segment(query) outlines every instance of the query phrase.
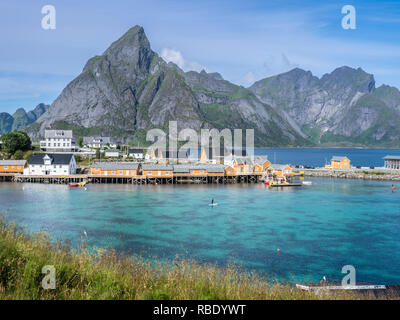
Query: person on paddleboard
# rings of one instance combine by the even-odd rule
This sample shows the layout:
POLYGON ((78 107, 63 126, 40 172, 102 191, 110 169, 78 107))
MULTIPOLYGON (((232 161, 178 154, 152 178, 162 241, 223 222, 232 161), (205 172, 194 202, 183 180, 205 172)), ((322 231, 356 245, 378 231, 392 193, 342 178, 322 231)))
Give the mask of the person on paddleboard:
POLYGON ((214 205, 214 198, 212 198, 211 203, 211 205, 214 205))

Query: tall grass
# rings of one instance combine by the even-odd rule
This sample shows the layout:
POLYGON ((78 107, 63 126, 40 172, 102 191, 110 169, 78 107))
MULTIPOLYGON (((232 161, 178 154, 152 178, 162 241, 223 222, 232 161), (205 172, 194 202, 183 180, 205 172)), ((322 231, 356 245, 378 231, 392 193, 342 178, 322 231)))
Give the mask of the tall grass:
POLYGON ((244 271, 240 267, 233 265, 221 268, 211 264, 199 264, 191 260, 176 259, 171 263, 149 261, 138 256, 126 256, 117 254, 114 250, 88 249, 83 242, 79 249, 74 250, 64 243, 55 243, 50 240, 49 236, 41 232, 29 235, 27 231, 5 221, 0 218, 0 299, 202 299, 328 299, 358 299, 364 297, 350 292, 328 292, 317 295, 313 293, 299 290, 288 284, 272 283, 262 276, 244 271), (44 265, 53 265, 56 270, 56 289, 43 290, 41 283, 44 276, 41 272, 44 265))

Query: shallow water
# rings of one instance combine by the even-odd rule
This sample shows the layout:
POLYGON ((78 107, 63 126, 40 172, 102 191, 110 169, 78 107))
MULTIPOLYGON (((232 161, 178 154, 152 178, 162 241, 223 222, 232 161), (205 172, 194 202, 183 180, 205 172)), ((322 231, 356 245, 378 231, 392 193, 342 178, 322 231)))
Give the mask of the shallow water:
POLYGON ((89 185, 87 192, 80 188, 71 189, 63 185, 25 184, 0 183, 0 212, 11 220, 27 226, 31 231, 46 230, 56 239, 69 239, 74 246, 79 242, 84 229, 88 234, 87 243, 97 246, 110 246, 125 252, 172 259, 177 255, 223 264, 233 260, 246 266, 277 278, 292 281, 318 281, 324 275, 333 280, 342 279, 341 269, 345 265, 354 265, 357 272, 357 281, 381 284, 400 284, 400 185, 396 185, 399 191, 393 193, 389 190, 391 182, 322 179, 314 178, 313 185, 292 189, 266 189, 262 184, 252 185, 169 185, 147 186, 117 185, 89 185), (208 206, 212 197, 219 206, 208 206))

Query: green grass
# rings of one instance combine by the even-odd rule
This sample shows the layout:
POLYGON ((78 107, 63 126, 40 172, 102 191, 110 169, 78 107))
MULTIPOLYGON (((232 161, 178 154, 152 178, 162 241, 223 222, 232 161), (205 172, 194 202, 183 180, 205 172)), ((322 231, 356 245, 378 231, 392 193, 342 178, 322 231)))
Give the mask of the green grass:
POLYGON ((364 297, 350 292, 335 292, 315 294, 299 290, 291 285, 272 282, 254 273, 249 273, 234 265, 221 268, 211 264, 199 264, 191 260, 176 259, 171 263, 149 261, 137 256, 118 255, 115 251, 111 250, 87 248, 83 240, 79 249, 74 250, 64 243, 53 243, 45 233, 41 232, 30 235, 23 229, 0 219, 0 299, 196 299, 200 300, 211 299, 356 299, 364 297), (41 272, 44 265, 54 265, 56 272, 56 290, 46 290, 40 285, 44 276, 41 272))

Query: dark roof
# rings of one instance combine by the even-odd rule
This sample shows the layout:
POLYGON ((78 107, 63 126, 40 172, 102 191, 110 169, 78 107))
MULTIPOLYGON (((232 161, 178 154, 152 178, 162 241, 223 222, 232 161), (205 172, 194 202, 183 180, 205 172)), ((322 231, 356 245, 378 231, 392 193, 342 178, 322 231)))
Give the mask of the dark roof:
POLYGON ((52 154, 48 153, 44 154, 45 153, 41 153, 39 154, 33 154, 30 159, 29 158, 28 164, 44 164, 44 160, 43 159, 46 155, 50 157, 52 160, 52 164, 55 165, 69 164, 71 162, 71 158, 75 156, 72 154, 52 154))
POLYGON ((129 154, 134 153, 144 153, 144 149, 140 148, 136 148, 134 149, 129 149, 129 154))

